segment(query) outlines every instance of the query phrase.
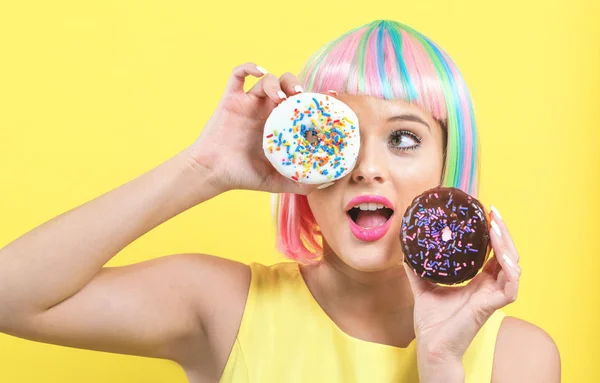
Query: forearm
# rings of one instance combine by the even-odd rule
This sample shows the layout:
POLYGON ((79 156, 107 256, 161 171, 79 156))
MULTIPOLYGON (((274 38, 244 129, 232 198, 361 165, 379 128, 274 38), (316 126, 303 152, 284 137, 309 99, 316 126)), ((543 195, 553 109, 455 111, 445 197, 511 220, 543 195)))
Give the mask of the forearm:
POLYGON ((111 258, 133 241, 163 222, 196 205, 219 194, 212 181, 212 173, 193 164, 184 150, 158 166, 130 181, 84 204, 55 217, 18 238, 0 250, 0 322, 14 320, 43 311, 72 296, 85 286, 111 258))
POLYGON ((464 383, 465 377, 464 369, 461 363, 453 363, 449 364, 428 366, 419 366, 419 380, 423 383, 464 383))
POLYGON ((441 352, 437 349, 427 345, 417 344, 417 362, 420 382, 425 383, 464 383, 465 379, 465 375, 461 357, 448 352, 441 352))

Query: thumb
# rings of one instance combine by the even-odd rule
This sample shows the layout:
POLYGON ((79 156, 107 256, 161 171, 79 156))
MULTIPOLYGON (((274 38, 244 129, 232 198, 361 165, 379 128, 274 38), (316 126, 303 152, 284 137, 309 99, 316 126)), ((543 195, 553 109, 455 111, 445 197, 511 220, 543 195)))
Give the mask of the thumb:
POLYGON ((436 284, 432 282, 426 280, 417 275, 415 270, 410 267, 407 263, 403 261, 402 263, 406 272, 407 277, 411 286, 411 288, 416 299, 420 295, 434 288, 436 284))
POLYGON ((306 195, 317 189, 319 185, 307 184, 300 183, 283 177, 282 192, 306 195))
POLYGON ((323 189, 335 184, 335 182, 329 182, 322 184, 307 184, 295 181, 283 176, 277 176, 282 179, 283 185, 283 192, 305 195, 307 195, 314 191, 318 189, 323 189))

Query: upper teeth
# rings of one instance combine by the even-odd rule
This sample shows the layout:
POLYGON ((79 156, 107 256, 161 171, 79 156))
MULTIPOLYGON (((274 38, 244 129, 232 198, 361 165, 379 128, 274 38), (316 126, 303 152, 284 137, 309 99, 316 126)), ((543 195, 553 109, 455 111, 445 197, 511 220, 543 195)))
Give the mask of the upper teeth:
POLYGON ((382 209, 385 208, 385 205, 377 203, 362 203, 355 206, 354 207, 354 208, 358 208, 361 210, 369 210, 374 211, 378 209, 382 209))

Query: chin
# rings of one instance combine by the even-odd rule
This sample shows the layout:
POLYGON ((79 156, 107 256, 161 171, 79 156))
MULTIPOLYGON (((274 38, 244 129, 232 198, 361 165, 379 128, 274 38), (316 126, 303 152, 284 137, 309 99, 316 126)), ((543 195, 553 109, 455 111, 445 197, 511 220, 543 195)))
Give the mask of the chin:
POLYGON ((365 244, 362 246, 354 246, 351 248, 342 248, 339 256, 340 260, 348 266, 358 271, 371 272, 383 270, 396 265, 402 261, 402 255, 395 254, 388 246, 375 246, 372 244, 365 244))

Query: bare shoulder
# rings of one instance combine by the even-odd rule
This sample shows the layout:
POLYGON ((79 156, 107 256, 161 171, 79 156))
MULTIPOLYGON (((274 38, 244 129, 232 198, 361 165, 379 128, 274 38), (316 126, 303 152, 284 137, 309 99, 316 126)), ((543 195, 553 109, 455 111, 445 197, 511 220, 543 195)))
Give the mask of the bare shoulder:
POLYGON ((173 262, 177 262, 182 269, 181 271, 186 270, 193 273, 195 277, 201 284, 206 285, 212 282, 223 283, 233 288, 247 285, 250 279, 250 269, 248 265, 234 260, 212 255, 197 253, 182 253, 169 256, 178 259, 173 262))
POLYGON ((191 353, 191 359, 188 365, 188 369, 213 370, 216 376, 220 376, 224 368, 236 338, 242 319, 249 291, 251 278, 251 271, 249 266, 240 262, 216 256, 196 253, 177 254, 182 262, 181 267, 194 274, 195 283, 189 288, 194 289, 195 302, 199 305, 197 309, 211 354, 210 362, 203 364, 198 364, 197 354, 191 353))
POLYGON ((560 355, 556 344, 552 338, 547 332, 531 323, 508 315, 503 321, 497 336, 492 375, 492 382, 496 383, 511 382, 560 382, 561 374, 561 366, 560 355))
POLYGON ((205 328, 210 328, 214 321, 221 322, 226 318, 222 316, 241 314, 244 308, 250 284, 251 275, 249 266, 240 262, 216 256, 197 253, 174 254, 178 261, 181 272, 192 273, 194 283, 190 287, 198 298, 198 309, 205 328))

